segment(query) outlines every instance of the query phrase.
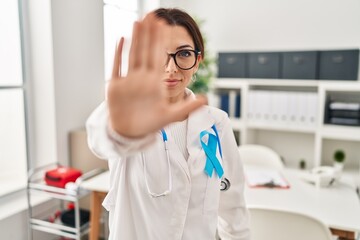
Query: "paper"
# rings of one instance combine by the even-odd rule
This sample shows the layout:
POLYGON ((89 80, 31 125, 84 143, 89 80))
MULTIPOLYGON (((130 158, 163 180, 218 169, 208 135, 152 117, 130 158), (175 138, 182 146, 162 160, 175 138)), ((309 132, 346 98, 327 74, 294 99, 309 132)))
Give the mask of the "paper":
POLYGON ((254 169, 249 170, 251 169, 245 171, 246 181, 250 188, 251 187, 259 187, 280 188, 289 188, 290 186, 289 184, 283 176, 276 170, 266 169, 262 170, 254 169))

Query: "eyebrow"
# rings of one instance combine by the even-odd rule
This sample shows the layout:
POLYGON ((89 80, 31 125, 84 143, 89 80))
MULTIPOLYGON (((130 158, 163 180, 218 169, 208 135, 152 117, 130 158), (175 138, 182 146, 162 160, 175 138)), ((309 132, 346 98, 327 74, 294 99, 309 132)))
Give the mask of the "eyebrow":
POLYGON ((193 49, 193 47, 187 44, 183 45, 182 45, 176 48, 176 50, 183 49, 184 48, 188 48, 188 47, 193 49))

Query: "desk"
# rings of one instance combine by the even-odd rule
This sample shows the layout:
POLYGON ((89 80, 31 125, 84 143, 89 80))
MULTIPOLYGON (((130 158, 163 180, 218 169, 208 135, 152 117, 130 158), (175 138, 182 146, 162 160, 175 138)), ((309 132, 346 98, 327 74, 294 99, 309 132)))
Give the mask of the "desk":
POLYGON ((96 176, 86 181, 82 182, 81 187, 92 191, 91 196, 91 204, 90 227, 89 240, 99 240, 99 234, 100 230, 99 221, 101 215, 102 209, 102 202, 106 195, 109 189, 109 183, 110 179, 109 172, 107 171, 96 176))
MULTIPOLYGON (((333 186, 328 188, 318 188, 304 181, 299 178, 299 171, 287 169, 282 173, 291 186, 289 189, 279 189, 251 188, 245 187, 245 196, 248 206, 261 207, 270 207, 293 211, 298 211, 316 217, 328 225, 333 233, 346 239, 355 239, 355 232, 360 232, 360 201, 354 189, 348 184, 341 182, 337 183, 333 186)), ((82 183, 82 187, 92 190, 91 219, 90 240, 98 240, 99 230, 99 220, 102 207, 101 202, 109 188, 109 172, 105 172, 82 183)))
POLYGON ((280 209, 304 213, 315 217, 322 221, 330 227, 332 233, 346 239, 355 239, 355 232, 360 232, 360 202, 354 188, 350 185, 340 181, 336 183, 332 186, 327 188, 317 188, 310 183, 306 182, 300 178, 301 171, 297 170, 285 169, 282 174, 290 184, 290 189, 284 189, 254 188, 245 187, 245 198, 249 207, 263 207, 280 209))

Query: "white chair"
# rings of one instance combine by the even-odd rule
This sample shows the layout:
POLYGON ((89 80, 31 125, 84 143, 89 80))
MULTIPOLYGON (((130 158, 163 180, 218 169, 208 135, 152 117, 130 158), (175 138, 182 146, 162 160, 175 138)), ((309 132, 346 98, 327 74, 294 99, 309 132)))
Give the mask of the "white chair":
POLYGON ((245 167, 251 166, 264 168, 268 168, 280 170, 284 168, 284 165, 280 157, 275 151, 268 147, 261 145, 246 144, 239 146, 239 148, 240 158, 243 163, 245 167))
POLYGON ((251 239, 254 240, 321 240, 332 240, 333 238, 329 229, 326 225, 317 219, 304 214, 281 210, 260 208, 249 208, 250 216, 250 221, 251 239))

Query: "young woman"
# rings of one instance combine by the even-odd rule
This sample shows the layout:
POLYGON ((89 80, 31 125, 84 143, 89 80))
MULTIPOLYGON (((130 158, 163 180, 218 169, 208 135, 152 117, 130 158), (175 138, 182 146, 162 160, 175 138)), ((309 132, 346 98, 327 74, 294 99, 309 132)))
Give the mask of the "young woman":
POLYGON ((205 100, 197 97, 187 88, 204 56, 204 45, 198 26, 188 14, 178 9, 167 9, 161 8, 146 16, 144 20, 134 24, 127 77, 121 75, 122 38, 115 54, 113 71, 108 90, 107 100, 94 111, 87 121, 88 141, 91 148, 97 156, 109 160, 110 178, 110 190, 102 205, 110 212, 110 239, 145 240, 204 240, 215 239, 217 230, 221 239, 249 239, 248 216, 243 194, 244 180, 243 170, 229 119, 224 111, 204 105, 205 100))

